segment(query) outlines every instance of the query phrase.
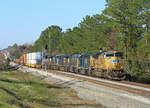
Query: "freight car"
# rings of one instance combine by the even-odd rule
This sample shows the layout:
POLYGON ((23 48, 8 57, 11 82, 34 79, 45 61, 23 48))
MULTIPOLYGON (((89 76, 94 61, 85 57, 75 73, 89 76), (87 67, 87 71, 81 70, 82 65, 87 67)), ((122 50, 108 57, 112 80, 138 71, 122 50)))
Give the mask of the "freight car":
POLYGON ((97 53, 78 54, 66 55, 62 54, 48 57, 49 56, 45 53, 37 52, 24 54, 24 55, 20 57, 20 61, 22 65, 23 64, 27 66, 35 68, 39 68, 43 67, 48 69, 57 70, 75 73, 82 74, 90 76, 101 77, 116 80, 121 80, 125 79, 126 74, 124 70, 124 63, 123 56, 122 52, 114 51, 105 51, 97 53))
POLYGON ((40 52, 35 52, 31 53, 28 53, 24 54, 19 58, 21 59, 17 59, 15 60, 17 64, 18 63, 22 65, 25 65, 29 67, 36 68, 41 68, 42 66, 42 53, 40 52))

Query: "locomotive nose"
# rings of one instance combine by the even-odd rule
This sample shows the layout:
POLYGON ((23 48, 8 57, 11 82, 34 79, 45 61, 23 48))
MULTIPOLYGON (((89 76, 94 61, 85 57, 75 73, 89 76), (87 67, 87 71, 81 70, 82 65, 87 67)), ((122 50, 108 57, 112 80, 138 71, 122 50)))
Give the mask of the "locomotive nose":
POLYGON ((114 64, 114 68, 117 69, 122 69, 123 67, 123 60, 116 60, 116 62, 114 64))
POLYGON ((119 70, 123 68, 123 60, 115 58, 115 59, 109 61, 114 64, 111 65, 114 65, 112 66, 113 70, 119 70))

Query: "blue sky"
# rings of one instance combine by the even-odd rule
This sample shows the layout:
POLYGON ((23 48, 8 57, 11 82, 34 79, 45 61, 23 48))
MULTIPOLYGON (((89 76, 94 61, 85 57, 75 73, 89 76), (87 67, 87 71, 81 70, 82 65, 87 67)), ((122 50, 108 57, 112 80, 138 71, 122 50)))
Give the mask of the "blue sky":
POLYGON ((13 45, 14 43, 21 44, 28 42, 30 43, 36 41, 34 40, 38 39, 42 30, 51 25, 56 25, 60 26, 64 31, 68 28, 72 28, 75 26, 77 26, 80 21, 87 15, 89 15, 100 14, 103 9, 104 11, 105 5, 105 0, 0 0, 0 49, 8 47, 9 45, 13 45))

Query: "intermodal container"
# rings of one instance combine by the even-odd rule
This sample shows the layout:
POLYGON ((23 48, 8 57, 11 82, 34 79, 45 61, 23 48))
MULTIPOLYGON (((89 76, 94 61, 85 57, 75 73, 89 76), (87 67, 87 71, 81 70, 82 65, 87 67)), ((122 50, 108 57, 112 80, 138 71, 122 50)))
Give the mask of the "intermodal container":
POLYGON ((31 63, 31 67, 36 67, 36 53, 31 53, 31 60, 30 58, 31 63))
POLYGON ((27 59, 26 60, 26 66, 29 66, 29 53, 26 54, 27 58, 26 56, 27 59))
POLYGON ((42 55, 41 57, 41 52, 37 52, 36 55, 36 63, 37 65, 41 65, 42 55))
POLYGON ((23 54, 23 64, 25 65, 26 64, 27 56, 26 54, 23 54))
POLYGON ((28 66, 31 67, 32 61, 32 53, 28 53, 28 60, 27 58, 28 62, 28 66))
POLYGON ((37 52, 36 55, 36 67, 39 68, 41 67, 42 59, 42 53, 41 52, 37 52))
POLYGON ((20 58, 20 63, 23 64, 23 54, 20 58))
POLYGON ((17 59, 15 60, 17 64, 18 63, 20 62, 20 59, 17 59))

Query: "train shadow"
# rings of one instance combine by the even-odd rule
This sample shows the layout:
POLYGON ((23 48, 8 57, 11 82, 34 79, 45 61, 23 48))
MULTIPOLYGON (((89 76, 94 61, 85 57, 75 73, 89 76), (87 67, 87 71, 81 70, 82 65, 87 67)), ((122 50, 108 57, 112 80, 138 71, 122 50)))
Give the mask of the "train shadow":
POLYGON ((133 82, 142 83, 146 84, 150 84, 150 78, 146 79, 147 78, 143 78, 139 79, 138 77, 130 75, 131 74, 126 74, 126 79, 125 80, 133 82))

